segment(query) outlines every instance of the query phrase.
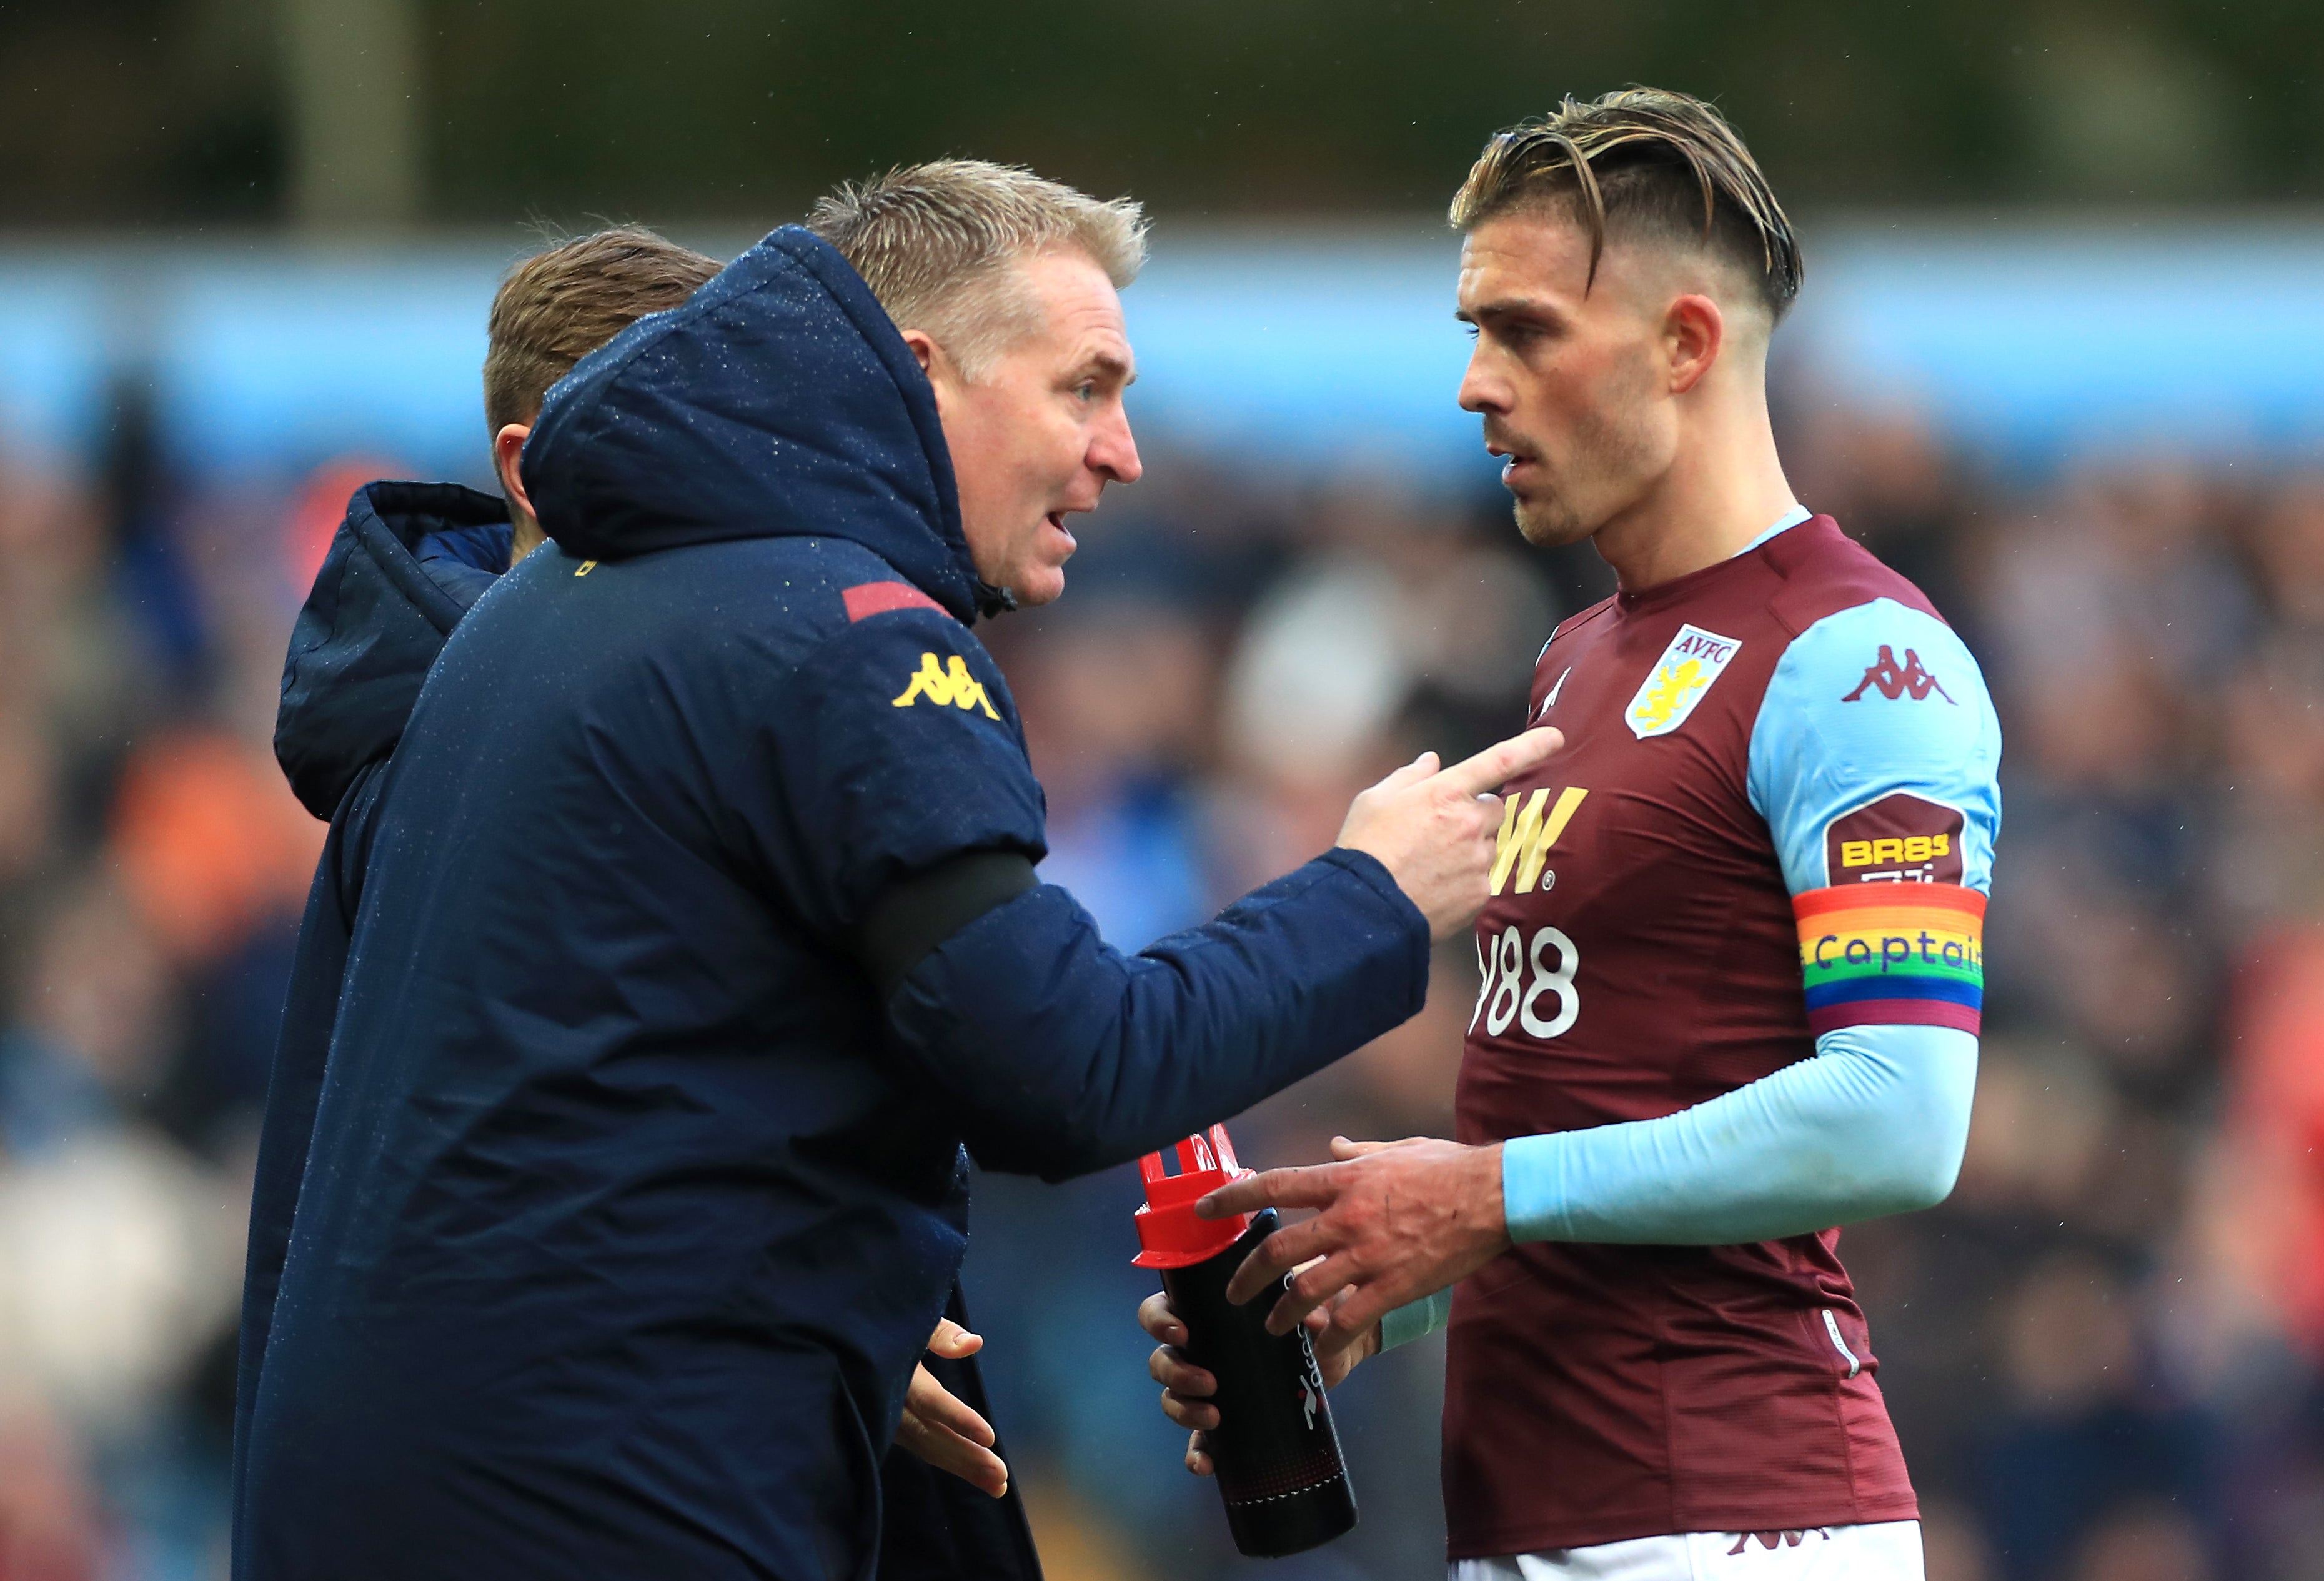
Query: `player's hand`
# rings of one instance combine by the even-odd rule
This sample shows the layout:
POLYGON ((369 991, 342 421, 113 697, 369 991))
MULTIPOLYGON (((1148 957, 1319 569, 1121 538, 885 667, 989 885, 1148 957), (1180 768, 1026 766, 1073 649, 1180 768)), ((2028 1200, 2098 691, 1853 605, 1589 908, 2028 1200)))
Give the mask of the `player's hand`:
MULTIPOLYGON (((925 1365, 918 1365, 911 1382, 898 1433, 898 1443, 932 1465, 958 1476, 995 1498, 1006 1494, 1009 1470, 993 1450, 997 1437, 988 1421, 938 1383, 925 1365)), ((954 1360, 982 1349, 982 1337, 946 1319, 940 1319, 927 1348, 935 1354, 954 1360)))
POLYGON ((1214 1219, 1270 1207, 1319 1208, 1315 1216, 1277 1231, 1256 1247, 1230 1281, 1226 1293, 1231 1302, 1248 1301, 1298 1269, 1266 1319, 1268 1331, 1282 1335, 1330 1303, 1314 1342, 1318 1358, 1356 1344, 1387 1312, 1453 1284, 1509 1247, 1502 1194, 1500 1146, 1470 1147, 1434 1138, 1362 1143, 1334 1138, 1330 1165, 1268 1170, 1231 1183, 1202 1197, 1195 1211, 1214 1219))
POLYGON ((1488 881, 1501 811, 1498 790, 1507 781, 1536 766, 1563 745, 1563 734, 1552 727, 1533 728, 1440 772, 1436 754, 1425 754, 1355 797, 1336 844, 1371 855, 1386 867, 1399 887, 1428 920, 1434 939, 1443 941, 1467 929, 1488 900, 1488 881))
MULTIPOLYGON (((1204 1433, 1219 1426, 1219 1409, 1209 1400, 1216 1391, 1215 1376, 1188 1361, 1184 1351, 1187 1332, 1163 1292, 1155 1292, 1141 1304, 1139 1313, 1140 1326, 1159 1343, 1149 1357, 1149 1373, 1163 1386, 1162 1410, 1171 1420, 1190 1429, 1185 1465, 1196 1475, 1211 1475, 1214 1468, 1204 1444, 1204 1433)), ((1337 1386, 1359 1362, 1378 1352, 1379 1336, 1377 1323, 1367 1334, 1327 1354, 1319 1350, 1317 1359, 1326 1389, 1337 1386)), ((1327 1321, 1321 1311, 1309 1314, 1305 1320, 1313 1335, 1322 1333, 1327 1321)))

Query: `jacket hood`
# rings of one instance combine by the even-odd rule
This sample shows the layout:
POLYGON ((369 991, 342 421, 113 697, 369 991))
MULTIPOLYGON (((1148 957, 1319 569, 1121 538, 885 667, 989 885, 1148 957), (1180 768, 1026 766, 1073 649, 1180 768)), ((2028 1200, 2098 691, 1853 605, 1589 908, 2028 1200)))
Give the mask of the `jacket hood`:
POLYGON ((833 536, 862 543, 965 623, 999 597, 977 579, 962 529, 954 476, 931 385, 876 299, 838 252, 803 227, 785 226, 749 249, 679 308, 640 319, 552 388, 522 455, 522 479, 545 532, 572 555, 607 560, 682 545, 752 537, 833 536))
POLYGON ((457 485, 374 482, 355 492, 294 627, 283 677, 274 738, 275 754, 300 802, 317 818, 329 819, 363 768, 389 755, 399 740, 429 669, 456 624, 508 567, 512 541, 508 509, 502 500, 457 485))

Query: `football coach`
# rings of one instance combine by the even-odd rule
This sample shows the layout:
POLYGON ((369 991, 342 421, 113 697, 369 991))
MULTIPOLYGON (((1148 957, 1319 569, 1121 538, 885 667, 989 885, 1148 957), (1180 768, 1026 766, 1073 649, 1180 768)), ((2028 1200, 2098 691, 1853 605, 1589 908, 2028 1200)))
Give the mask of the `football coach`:
POLYGON ((1484 901, 1499 784, 1554 748, 1554 732, 1533 732, 1442 772, 1426 756, 1356 798, 1336 847, 1195 929, 1126 957, 1068 894, 1038 882, 1044 808, 1006 684, 970 628, 979 615, 1058 596, 1074 514, 1139 470, 1121 399, 1134 371, 1117 296, 1143 258, 1140 214, 1008 168, 948 161, 843 190, 744 254, 678 309, 640 320, 556 386, 524 450, 521 483, 551 543, 498 581, 452 633, 429 676, 389 770, 250 1434, 242 1571, 253 1581, 868 1578, 879 1548, 878 1466, 966 1242, 966 1146, 985 1167, 1059 1179, 1128 1159, 1246 1107, 1410 1017, 1424 1001, 1430 940, 1464 929, 1484 901))

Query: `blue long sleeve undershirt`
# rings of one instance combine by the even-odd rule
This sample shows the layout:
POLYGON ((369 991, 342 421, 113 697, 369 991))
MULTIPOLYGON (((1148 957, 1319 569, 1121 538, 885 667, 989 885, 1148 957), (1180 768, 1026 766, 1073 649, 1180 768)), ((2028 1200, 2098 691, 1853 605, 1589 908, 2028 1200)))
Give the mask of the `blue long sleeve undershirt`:
MULTIPOLYGON (((1512 1240, 1716 1246, 1777 1239, 1937 1204, 1950 1191, 1966 1143, 1976 1075, 1978 1040, 1963 1031, 1917 1025, 1877 1025, 1839 1030, 1819 1037, 1815 1056, 1691 1108, 1657 1119, 1510 1139, 1502 1152, 1505 1213, 1512 1240)), ((1388 1315, 1383 1349, 1442 1327, 1449 1311, 1449 1290, 1388 1315)))

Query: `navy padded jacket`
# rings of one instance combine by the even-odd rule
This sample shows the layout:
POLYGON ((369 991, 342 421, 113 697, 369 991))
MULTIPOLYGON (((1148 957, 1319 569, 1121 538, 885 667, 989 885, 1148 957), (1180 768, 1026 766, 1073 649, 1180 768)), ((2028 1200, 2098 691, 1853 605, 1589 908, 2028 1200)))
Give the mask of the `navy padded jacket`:
POLYGON ((883 1000, 854 960, 855 928, 896 883, 969 851, 1043 852, 1043 805, 1005 682, 969 628, 979 601, 931 389, 875 300, 833 249, 789 227, 747 252, 683 308, 639 321, 554 389, 523 459, 527 487, 552 539, 483 596, 443 647, 384 776, 314 1132, 247 1435, 244 1572, 247 1577, 871 1577, 881 1524, 878 1465, 965 1244, 965 1142, 986 1166, 1062 1178, 1130 1158, 1237 1112, 1409 1017, 1426 990, 1426 922, 1370 857, 1332 851, 1196 929, 1123 957, 1063 891, 1039 885, 960 929, 883 1000))

